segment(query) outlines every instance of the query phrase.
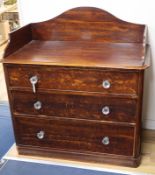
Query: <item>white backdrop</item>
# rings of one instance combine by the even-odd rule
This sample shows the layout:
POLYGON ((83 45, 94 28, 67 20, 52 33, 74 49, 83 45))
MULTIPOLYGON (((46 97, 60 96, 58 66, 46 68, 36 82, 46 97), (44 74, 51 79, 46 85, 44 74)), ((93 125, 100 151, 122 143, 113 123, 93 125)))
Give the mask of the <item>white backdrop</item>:
POLYGON ((119 18, 130 22, 146 24, 149 30, 149 42, 152 48, 152 61, 151 59, 152 64, 151 68, 146 72, 145 81, 145 86, 143 112, 143 119, 144 117, 143 126, 144 128, 155 129, 155 69, 155 31, 155 0, 42 0, 18 0, 19 10, 20 14, 21 26, 31 22, 37 22, 47 20, 58 15, 63 12, 71 8, 81 6, 91 6, 101 8, 111 13, 119 18))

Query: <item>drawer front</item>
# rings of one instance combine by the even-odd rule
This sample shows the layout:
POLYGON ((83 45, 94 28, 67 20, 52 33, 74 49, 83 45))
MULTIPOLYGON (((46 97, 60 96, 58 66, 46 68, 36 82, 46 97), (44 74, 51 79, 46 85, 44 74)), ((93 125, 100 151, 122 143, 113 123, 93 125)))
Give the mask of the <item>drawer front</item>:
POLYGON ((17 135, 16 136, 17 144, 23 145, 27 145, 51 148, 71 151, 86 152, 84 151, 91 152, 107 153, 114 154, 132 156, 133 154, 134 131, 134 127, 119 126, 113 125, 107 124, 109 125, 93 122, 86 122, 78 120, 56 119, 50 119, 32 118, 30 119, 25 117, 21 118, 19 117, 15 117, 15 126, 17 135))
POLYGON ((102 96, 82 95, 65 94, 47 93, 38 93, 37 96, 34 94, 30 92, 20 92, 12 91, 13 106, 13 110, 14 114, 20 114, 39 115, 58 116, 60 117, 77 118, 95 120, 115 121, 124 122, 135 122, 136 118, 136 114, 137 102, 135 99, 130 99, 114 98, 110 97, 110 98, 102 96))
POLYGON ((29 66, 15 65, 11 65, 13 66, 8 66, 7 70, 8 72, 9 84, 11 87, 15 87, 28 88, 32 91, 32 85, 29 78, 36 77, 38 78, 36 85, 35 83, 36 91, 42 89, 53 89, 66 90, 83 91, 94 92, 107 93, 132 94, 136 94, 137 92, 138 73, 131 72, 127 72, 111 71, 107 71, 91 69, 80 69, 64 68, 48 66, 29 66))

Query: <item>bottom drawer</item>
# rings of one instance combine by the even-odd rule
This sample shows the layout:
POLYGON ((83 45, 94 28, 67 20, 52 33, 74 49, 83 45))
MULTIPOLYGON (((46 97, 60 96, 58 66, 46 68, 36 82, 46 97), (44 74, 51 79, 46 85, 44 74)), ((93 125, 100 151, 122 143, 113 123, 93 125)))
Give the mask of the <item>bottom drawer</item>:
POLYGON ((125 126, 120 126, 112 124, 104 124, 100 122, 84 121, 85 120, 65 119, 55 118, 51 119, 38 117, 36 118, 33 117, 31 118, 19 116, 15 117, 14 121, 16 133, 16 138, 17 144, 23 145, 27 145, 57 149, 74 151, 83 152, 94 152, 114 154, 132 156, 133 154, 134 132, 134 127, 130 126, 129 127, 125 126))

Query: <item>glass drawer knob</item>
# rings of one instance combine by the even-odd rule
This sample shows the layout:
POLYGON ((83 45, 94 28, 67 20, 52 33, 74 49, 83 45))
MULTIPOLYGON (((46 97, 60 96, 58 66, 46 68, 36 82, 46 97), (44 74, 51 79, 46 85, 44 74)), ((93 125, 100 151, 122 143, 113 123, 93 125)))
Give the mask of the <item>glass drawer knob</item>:
POLYGON ((109 81, 108 80, 104 80, 102 84, 103 88, 105 89, 109 89, 111 85, 109 81))
POLYGON ((105 115, 111 114, 110 113, 110 108, 108 106, 104 106, 102 109, 102 113, 105 115))
POLYGON ((102 144, 107 145, 109 145, 110 142, 109 137, 107 137, 107 136, 102 139, 102 144))
POLYGON ((33 93, 36 93, 36 85, 38 81, 38 77, 37 76, 33 76, 29 79, 32 86, 33 93))
POLYGON ((36 101, 38 102, 34 103, 34 109, 39 110, 42 108, 42 103, 40 101, 36 101))
POLYGON ((37 138, 41 140, 43 139, 45 134, 44 131, 39 131, 37 134, 37 138))

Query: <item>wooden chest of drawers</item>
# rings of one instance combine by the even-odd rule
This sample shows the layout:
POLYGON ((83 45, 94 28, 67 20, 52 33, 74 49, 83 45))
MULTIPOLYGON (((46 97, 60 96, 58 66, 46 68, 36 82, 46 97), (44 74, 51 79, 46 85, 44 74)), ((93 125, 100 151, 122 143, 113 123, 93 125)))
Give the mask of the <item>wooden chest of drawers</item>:
POLYGON ((146 26, 134 24, 122 21, 102 10, 88 7, 83 7, 70 10, 51 20, 39 23, 30 24, 10 34, 10 42, 5 52, 3 62, 8 92, 17 147, 20 154, 24 154, 48 156, 85 161, 103 162, 135 167, 140 163, 141 122, 143 87, 144 70, 149 66, 149 47, 146 41, 146 26))

